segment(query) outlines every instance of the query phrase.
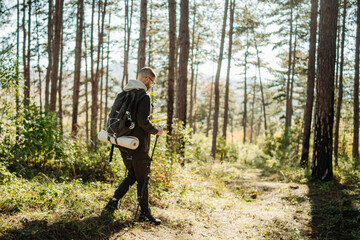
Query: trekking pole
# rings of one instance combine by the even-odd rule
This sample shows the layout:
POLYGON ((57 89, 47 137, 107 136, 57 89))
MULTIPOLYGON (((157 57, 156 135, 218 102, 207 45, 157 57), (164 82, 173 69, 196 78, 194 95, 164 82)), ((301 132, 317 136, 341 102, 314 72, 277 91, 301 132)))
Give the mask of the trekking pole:
POLYGON ((138 196, 138 202, 137 207, 134 218, 132 224, 133 225, 135 224, 137 215, 138 213, 139 208, 141 199, 142 199, 143 193, 150 177, 150 175, 149 177, 151 163, 153 159, 153 157, 157 143, 159 136, 160 135, 156 135, 156 139, 154 145, 152 153, 147 169, 147 176, 141 189, 141 194, 142 195, 138 196))

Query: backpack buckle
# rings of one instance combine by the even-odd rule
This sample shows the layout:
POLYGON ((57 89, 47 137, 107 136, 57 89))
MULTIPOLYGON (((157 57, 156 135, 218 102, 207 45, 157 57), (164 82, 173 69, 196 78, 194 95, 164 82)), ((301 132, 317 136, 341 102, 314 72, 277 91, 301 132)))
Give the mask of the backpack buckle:
POLYGON ((128 157, 127 155, 127 160, 130 161, 132 161, 132 156, 130 154, 128 157))

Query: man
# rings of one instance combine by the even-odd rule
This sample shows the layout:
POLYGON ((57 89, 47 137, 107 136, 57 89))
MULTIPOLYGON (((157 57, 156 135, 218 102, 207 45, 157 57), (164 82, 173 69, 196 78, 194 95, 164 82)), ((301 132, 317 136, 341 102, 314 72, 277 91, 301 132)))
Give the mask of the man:
POLYGON ((136 100, 136 113, 134 117, 135 127, 132 135, 139 139, 139 147, 135 150, 131 150, 119 147, 125 165, 128 171, 129 172, 105 207, 106 212, 112 213, 117 209, 119 201, 126 193, 133 184, 137 181, 137 192, 141 209, 139 220, 144 222, 147 218, 152 223, 156 225, 161 224, 161 220, 154 218, 151 214, 148 201, 148 190, 147 181, 148 167, 150 160, 149 154, 148 154, 150 146, 150 134, 162 135, 163 131, 161 127, 155 126, 151 123, 150 118, 151 103, 150 96, 146 91, 150 90, 156 79, 156 75, 153 69, 149 67, 144 67, 137 73, 137 80, 130 80, 124 88, 124 91, 130 91, 142 89, 144 91, 136 91, 135 102, 136 100), (142 187, 145 190, 141 193, 142 187))

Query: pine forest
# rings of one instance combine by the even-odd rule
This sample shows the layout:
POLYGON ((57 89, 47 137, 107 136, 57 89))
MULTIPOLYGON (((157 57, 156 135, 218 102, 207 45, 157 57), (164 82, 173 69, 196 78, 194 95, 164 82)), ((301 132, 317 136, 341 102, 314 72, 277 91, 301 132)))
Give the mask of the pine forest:
POLYGON ((360 59, 360 0, 137 0, 0 0, 0 239, 320 239, 360 239, 359 73, 360 59))

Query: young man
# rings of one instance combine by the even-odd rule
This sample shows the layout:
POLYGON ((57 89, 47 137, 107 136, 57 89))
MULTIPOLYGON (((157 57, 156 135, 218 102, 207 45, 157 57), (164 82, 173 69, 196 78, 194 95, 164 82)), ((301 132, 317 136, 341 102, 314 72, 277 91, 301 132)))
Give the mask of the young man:
POLYGON ((130 80, 124 88, 124 91, 133 91, 137 89, 135 98, 137 110, 134 117, 135 127, 132 135, 139 139, 139 147, 135 150, 131 150, 119 147, 125 165, 128 171, 126 178, 121 183, 111 199, 109 201, 104 210, 112 214, 117 209, 119 201, 126 193, 133 184, 137 181, 137 193, 141 210, 139 220, 143 221, 147 219, 152 223, 156 225, 161 224, 161 220, 154 218, 151 214, 148 201, 148 187, 146 182, 148 171, 148 167, 150 160, 149 154, 150 142, 150 134, 162 135, 163 131, 161 127, 155 126, 150 122, 150 112, 151 106, 150 95, 145 92, 150 90, 156 79, 156 75, 153 69, 149 67, 144 67, 137 73, 137 80, 130 80), (142 194, 140 193, 144 185, 144 190, 142 194))

